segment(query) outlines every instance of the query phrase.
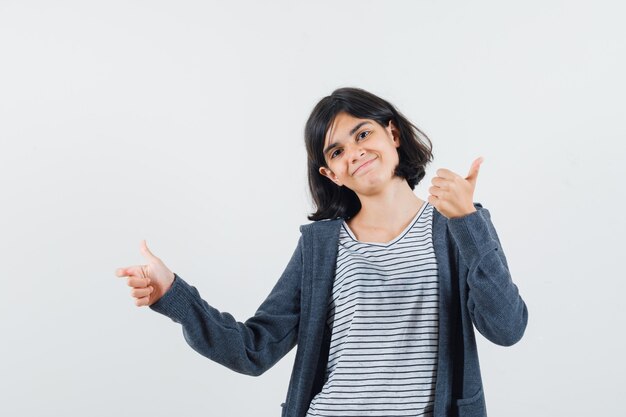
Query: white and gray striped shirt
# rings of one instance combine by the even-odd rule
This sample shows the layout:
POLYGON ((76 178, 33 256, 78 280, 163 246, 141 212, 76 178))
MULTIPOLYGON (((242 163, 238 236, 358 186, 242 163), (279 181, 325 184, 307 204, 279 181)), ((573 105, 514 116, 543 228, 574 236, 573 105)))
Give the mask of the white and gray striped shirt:
POLYGON ((325 385, 311 402, 307 417, 318 416, 432 416, 438 349, 438 271, 432 240, 432 225, 433 207, 426 201, 411 222, 399 236, 387 243, 359 242, 345 221, 340 231, 335 278, 332 295, 328 308, 328 320, 332 333, 325 385))

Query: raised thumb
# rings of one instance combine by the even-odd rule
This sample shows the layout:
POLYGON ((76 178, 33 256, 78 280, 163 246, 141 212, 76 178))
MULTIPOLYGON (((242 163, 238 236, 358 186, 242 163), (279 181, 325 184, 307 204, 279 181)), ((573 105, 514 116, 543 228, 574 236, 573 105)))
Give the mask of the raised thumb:
POLYGON ((142 240, 142 242, 140 248, 141 251, 144 256, 149 259, 157 259, 157 258, 149 249, 145 240, 142 240))
POLYGON ((482 156, 478 158, 473 162, 467 177, 465 179, 473 183, 476 183, 480 167, 484 160, 482 156))

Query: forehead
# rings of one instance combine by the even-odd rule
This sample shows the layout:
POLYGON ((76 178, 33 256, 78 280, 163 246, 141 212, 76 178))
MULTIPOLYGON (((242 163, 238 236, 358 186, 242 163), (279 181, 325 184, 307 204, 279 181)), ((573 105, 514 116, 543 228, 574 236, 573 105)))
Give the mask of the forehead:
POLYGON ((339 141, 344 138, 352 136, 354 128, 361 124, 366 123, 365 125, 370 127, 377 124, 375 121, 371 119, 358 118, 346 112, 339 112, 330 125, 326 133, 324 141, 325 146, 330 143, 339 141))

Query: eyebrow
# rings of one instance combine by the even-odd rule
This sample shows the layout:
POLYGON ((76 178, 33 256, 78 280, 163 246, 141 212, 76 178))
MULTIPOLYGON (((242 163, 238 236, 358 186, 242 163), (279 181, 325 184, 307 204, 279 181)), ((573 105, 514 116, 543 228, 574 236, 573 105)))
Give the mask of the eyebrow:
MULTIPOLYGON (((371 123, 368 121, 364 121, 359 123, 349 131, 349 136, 351 136, 360 128, 364 125, 371 123)), ((331 150, 339 145, 339 143, 338 142, 334 142, 330 144, 324 149, 323 155, 324 154, 325 155, 331 150)))

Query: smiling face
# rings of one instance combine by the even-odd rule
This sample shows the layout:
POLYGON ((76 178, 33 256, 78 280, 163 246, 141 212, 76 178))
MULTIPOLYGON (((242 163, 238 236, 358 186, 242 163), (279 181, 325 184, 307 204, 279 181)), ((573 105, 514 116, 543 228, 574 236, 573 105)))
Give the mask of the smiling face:
POLYGON ((358 195, 369 195, 378 191, 393 178, 395 169, 399 162, 397 149, 400 145, 399 133, 391 120, 385 128, 373 120, 357 118, 345 112, 341 112, 336 116, 327 133, 324 142, 324 156, 327 167, 320 167, 319 172, 339 186, 345 186, 353 191, 358 195))

